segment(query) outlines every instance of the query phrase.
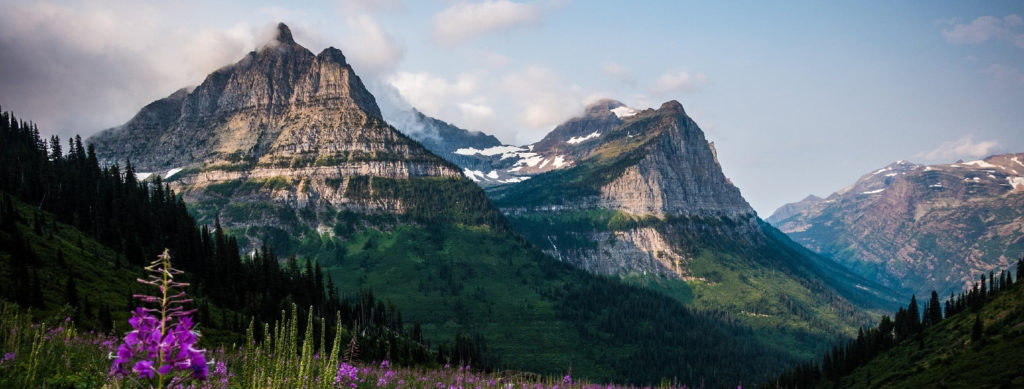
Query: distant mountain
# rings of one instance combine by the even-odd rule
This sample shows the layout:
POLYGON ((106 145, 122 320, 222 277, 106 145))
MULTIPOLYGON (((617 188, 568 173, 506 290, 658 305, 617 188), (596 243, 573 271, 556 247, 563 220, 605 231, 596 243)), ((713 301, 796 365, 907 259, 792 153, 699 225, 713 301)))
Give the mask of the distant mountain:
POLYGON ((767 220, 804 246, 834 259, 860 274, 909 293, 925 294, 933 289, 945 295, 977 280, 980 275, 1007 266, 1024 252, 1024 154, 1005 154, 974 161, 928 166, 899 161, 863 176, 853 184, 823 199, 811 199, 784 206, 767 220))
MULTIPOLYGON (((822 334, 849 333, 868 320, 861 308, 893 305, 887 292, 835 263, 802 248, 762 221, 722 172, 713 147, 679 102, 669 101, 657 109, 646 109, 624 118, 607 112, 615 103, 592 105, 584 116, 566 122, 533 148, 571 157, 571 166, 536 175, 524 182, 488 188, 488 194, 526 238, 552 256, 594 273, 614 275, 655 288, 696 307, 728 310, 750 324, 822 334), (578 139, 581 134, 598 134, 582 142, 556 141, 561 138, 578 139), (808 330, 807 321, 815 323, 808 330)), ((812 353, 815 346, 804 344, 802 350, 812 353)))

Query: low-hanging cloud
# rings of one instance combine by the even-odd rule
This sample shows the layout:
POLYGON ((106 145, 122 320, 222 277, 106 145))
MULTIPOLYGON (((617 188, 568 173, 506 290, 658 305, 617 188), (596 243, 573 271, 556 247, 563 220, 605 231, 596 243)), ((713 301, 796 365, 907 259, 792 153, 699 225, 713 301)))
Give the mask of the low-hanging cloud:
POLYGON ((1024 50, 1024 19, 1014 13, 1002 18, 991 16, 980 16, 968 24, 956 23, 950 29, 944 30, 942 34, 948 42, 956 44, 977 44, 992 40, 1002 40, 1024 50))
POLYGON ((981 141, 975 142, 972 135, 968 135, 959 139, 945 142, 935 149, 930 151, 918 153, 916 157, 928 163, 946 163, 954 161, 958 159, 971 158, 973 159, 980 158, 990 155, 995 148, 999 146, 997 141, 981 141))

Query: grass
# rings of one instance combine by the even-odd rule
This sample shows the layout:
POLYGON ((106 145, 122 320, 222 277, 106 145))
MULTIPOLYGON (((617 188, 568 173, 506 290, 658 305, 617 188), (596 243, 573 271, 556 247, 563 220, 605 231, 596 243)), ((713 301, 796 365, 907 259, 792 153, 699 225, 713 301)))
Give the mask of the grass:
MULTIPOLYGON (((262 326, 269 335, 259 340, 254 335, 258 330, 256 323, 250 324, 244 344, 205 352, 211 373, 207 380, 170 381, 169 387, 185 386, 208 389, 247 388, 351 388, 358 389, 381 388, 446 388, 469 387, 485 389, 529 388, 538 389, 628 389, 636 387, 573 378, 569 370, 556 375, 544 376, 516 371, 482 372, 460 365, 398 366, 385 361, 365 363, 351 360, 358 354, 359 344, 366 341, 344 328, 339 326, 330 340, 324 337, 326 323, 307 319, 307 326, 300 326, 294 310, 290 318, 262 326), (316 337, 315 326, 321 329, 316 337)), ((0 339, 3 355, 0 361, 0 387, 102 387, 106 388, 143 387, 154 384, 149 380, 133 376, 123 378, 108 375, 112 359, 108 356, 116 350, 121 341, 118 337, 78 331, 70 318, 33 323, 31 316, 14 305, 0 301, 0 339)), ((658 387, 668 389, 682 387, 664 380, 658 387)))

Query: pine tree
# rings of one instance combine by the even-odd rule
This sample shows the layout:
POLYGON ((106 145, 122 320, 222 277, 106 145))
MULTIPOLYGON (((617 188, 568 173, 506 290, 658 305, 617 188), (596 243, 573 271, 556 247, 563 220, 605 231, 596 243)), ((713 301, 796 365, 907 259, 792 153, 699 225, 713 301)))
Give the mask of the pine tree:
POLYGON ((937 292, 933 290, 929 301, 927 310, 926 315, 928 317, 929 325, 935 325, 942 321, 942 310, 938 296, 937 292))
POLYGON ((79 297, 77 289, 75 282, 75 279, 71 273, 69 273, 65 285, 65 302, 73 308, 78 307, 79 303, 79 297))
POLYGON ((907 308, 907 314, 908 324, 907 324, 909 335, 913 335, 919 333, 921 329, 920 315, 920 311, 916 300, 916 296, 912 295, 912 298, 907 308))
POLYGON ((982 339, 983 331, 983 326, 980 320, 980 315, 976 315, 976 319, 971 332, 971 338, 972 342, 976 342, 982 339))

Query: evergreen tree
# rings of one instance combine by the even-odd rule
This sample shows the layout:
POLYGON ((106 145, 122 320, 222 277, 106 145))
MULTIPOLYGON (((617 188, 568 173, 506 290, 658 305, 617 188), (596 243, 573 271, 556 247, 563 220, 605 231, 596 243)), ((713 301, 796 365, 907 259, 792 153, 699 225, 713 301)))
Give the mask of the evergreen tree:
POLYGON ((908 335, 913 335, 919 333, 921 329, 920 315, 920 311, 916 300, 916 296, 912 295, 911 300, 907 308, 907 322, 908 335))
POLYGON ((929 326, 938 324, 942 319, 942 309, 937 292, 933 290, 931 293, 931 297, 928 304, 928 308, 925 314, 927 318, 928 324, 929 326))
POLYGON ((65 300, 70 306, 74 308, 78 307, 79 303, 79 297, 76 285, 74 276, 69 272, 65 286, 65 300))
POLYGON ((983 333, 983 326, 980 320, 980 315, 976 315, 976 319, 973 326, 972 325, 971 338, 972 342, 976 342, 981 340, 983 333))

